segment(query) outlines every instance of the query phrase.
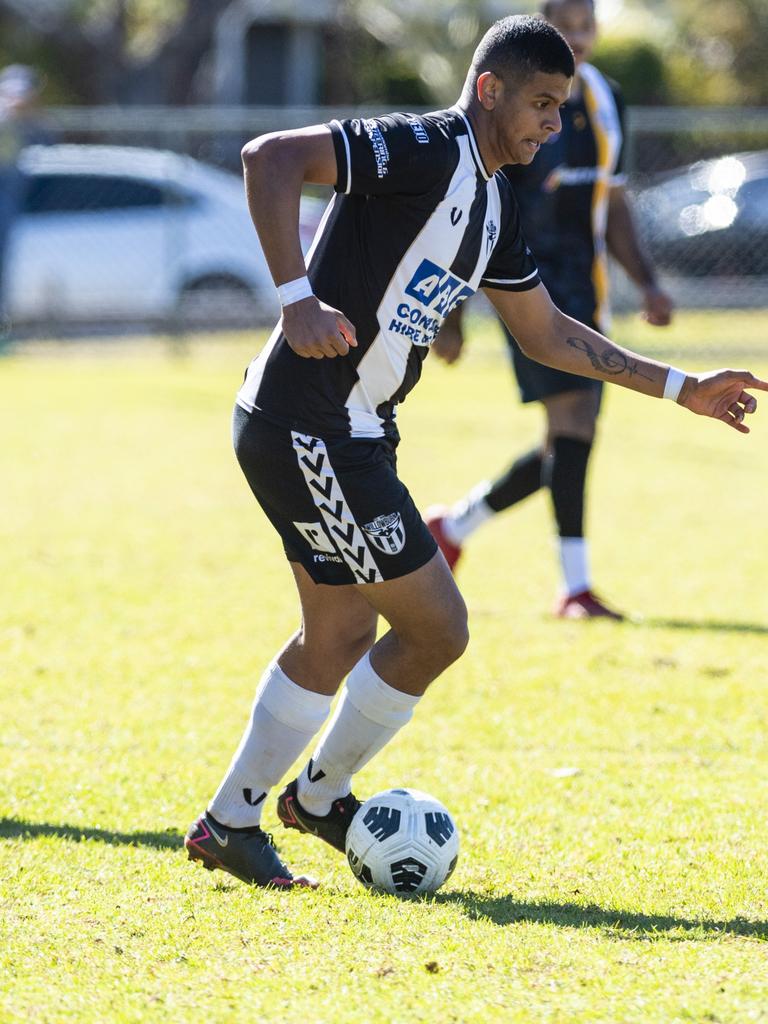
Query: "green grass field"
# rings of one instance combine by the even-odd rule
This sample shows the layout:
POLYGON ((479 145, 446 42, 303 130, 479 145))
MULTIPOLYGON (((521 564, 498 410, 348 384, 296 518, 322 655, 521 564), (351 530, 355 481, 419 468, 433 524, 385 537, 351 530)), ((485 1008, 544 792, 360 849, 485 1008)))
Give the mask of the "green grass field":
MULTIPOLYGON (((0 686, 0 1021, 369 1022, 742 1022, 768 1020, 768 941, 766 752, 768 400, 754 418, 750 437, 616 388, 608 394, 592 481, 590 525, 597 582, 607 597, 636 615, 633 624, 561 623, 549 618, 556 580, 547 496, 539 495, 476 535, 458 578, 470 608, 472 639, 467 655, 429 691, 410 726, 358 777, 358 796, 401 783, 432 791, 454 811, 463 837, 459 866, 444 890, 429 900, 403 902, 362 890, 340 857, 307 837, 278 830, 272 802, 265 815, 289 864, 323 878, 318 892, 260 892, 186 862, 181 837, 218 782, 242 730, 261 668, 296 624, 296 605, 282 553, 236 467, 228 436, 232 399, 255 340, 219 337, 173 353, 162 344, 29 345, 0 361, 0 686)), ((499 342, 489 334, 476 340, 462 368, 428 361, 422 383, 401 410, 401 472, 420 505, 454 498, 538 436, 539 412, 518 406, 499 342)), ((768 355, 691 356, 739 337, 744 351, 761 351, 765 317, 684 318, 664 342, 691 369, 733 362, 768 375, 768 355)), ((658 350, 661 334, 620 324, 617 336, 658 350)))

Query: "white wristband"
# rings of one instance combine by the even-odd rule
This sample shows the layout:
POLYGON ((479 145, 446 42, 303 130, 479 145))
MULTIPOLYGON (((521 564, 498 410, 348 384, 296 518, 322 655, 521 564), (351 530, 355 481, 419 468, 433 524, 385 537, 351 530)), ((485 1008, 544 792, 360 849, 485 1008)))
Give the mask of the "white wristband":
POLYGON ((277 289, 280 302, 283 307, 294 303, 311 296, 314 294, 312 287, 307 276, 279 285, 277 289))
POLYGON ((670 366, 668 372, 664 388, 663 398, 671 400, 676 402, 686 379, 686 374, 682 371, 676 368, 670 366))

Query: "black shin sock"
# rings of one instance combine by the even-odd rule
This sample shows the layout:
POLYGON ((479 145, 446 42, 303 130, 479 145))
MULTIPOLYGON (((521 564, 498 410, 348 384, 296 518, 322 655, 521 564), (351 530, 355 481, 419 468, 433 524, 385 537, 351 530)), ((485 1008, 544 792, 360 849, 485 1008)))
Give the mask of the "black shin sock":
POLYGON ((586 476, 592 443, 576 438, 560 436, 553 439, 552 454, 546 461, 543 476, 545 484, 549 486, 559 535, 563 537, 582 537, 584 513, 586 476))
POLYGON ((516 460, 503 475, 495 480, 484 498, 487 505, 495 512, 500 512, 536 492, 542 485, 542 471, 543 461, 540 449, 534 449, 516 460))

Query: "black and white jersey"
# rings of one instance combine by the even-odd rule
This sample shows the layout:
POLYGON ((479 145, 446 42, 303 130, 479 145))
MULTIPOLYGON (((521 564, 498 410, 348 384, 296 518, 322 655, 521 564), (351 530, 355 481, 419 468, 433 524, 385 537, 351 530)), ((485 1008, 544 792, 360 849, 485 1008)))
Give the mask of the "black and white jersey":
POLYGON ((481 287, 524 291, 539 284, 538 270, 523 238, 514 194, 503 173, 489 174, 483 164, 470 123, 462 111, 456 108, 421 116, 402 113, 330 123, 338 168, 337 193, 328 207, 308 257, 308 274, 317 298, 342 311, 355 325, 358 345, 343 357, 319 360, 297 357, 277 326, 260 355, 250 364, 237 403, 281 426, 322 437, 396 437, 395 409, 419 379, 424 358, 446 315, 481 287))

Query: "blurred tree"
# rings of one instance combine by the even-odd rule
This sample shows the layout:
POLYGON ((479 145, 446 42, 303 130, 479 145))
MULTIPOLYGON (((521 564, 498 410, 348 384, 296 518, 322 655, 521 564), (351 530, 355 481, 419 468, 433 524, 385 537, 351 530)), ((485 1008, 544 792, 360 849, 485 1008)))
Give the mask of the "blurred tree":
POLYGON ((325 69, 322 93, 324 102, 328 105, 380 104, 384 107, 410 108, 429 105, 434 97, 416 70, 397 50, 389 48, 352 22, 341 27, 337 26, 327 31, 324 43, 325 69))
MULTIPOLYGON (((378 67, 369 61, 356 64, 360 82, 369 93, 366 99, 404 103, 450 103, 456 99, 479 37, 493 20, 487 0, 419 0, 389 0, 385 5, 378 0, 346 0, 347 17, 379 44, 378 50, 381 63, 378 67)), ((526 5, 510 0, 509 13, 514 13, 526 5)))
POLYGON ((652 105, 667 102, 669 94, 665 54, 655 43, 646 38, 634 36, 619 36, 611 34, 600 38, 594 56, 594 62, 597 67, 620 84, 627 104, 652 105))
POLYGON ((768 0, 623 0, 619 10, 605 23, 606 43, 615 35, 632 35, 646 40, 663 52, 668 102, 696 105, 705 104, 768 104, 768 73, 765 56, 768 51, 768 0))
POLYGON ((736 103, 761 105, 768 102, 768 71, 766 67, 766 55, 768 51, 768 1, 764 0, 672 0, 668 7, 678 26, 678 44, 670 53, 670 67, 677 100, 683 102, 736 103))
POLYGON ((195 99, 195 80, 210 45, 214 23, 232 0, 0 0, 0 60, 7 62, 23 60, 36 65, 49 77, 48 97, 86 103, 158 103, 187 104, 195 99))
MULTIPOLYGON (((36 65, 48 75, 47 102, 187 104, 205 96, 206 59, 217 20, 233 0, 0 0, 0 64, 22 61, 36 65)), ((631 103, 768 103, 768 74, 764 57, 768 50, 768 0, 624 0, 620 18, 607 19, 595 62, 621 83, 631 103)), ((449 103, 456 98, 478 37, 503 8, 488 0, 339 0, 338 26, 327 34, 325 90, 328 103, 381 102, 388 105, 407 106, 449 103)), ((536 0, 508 0, 508 13, 537 8, 536 0)))

